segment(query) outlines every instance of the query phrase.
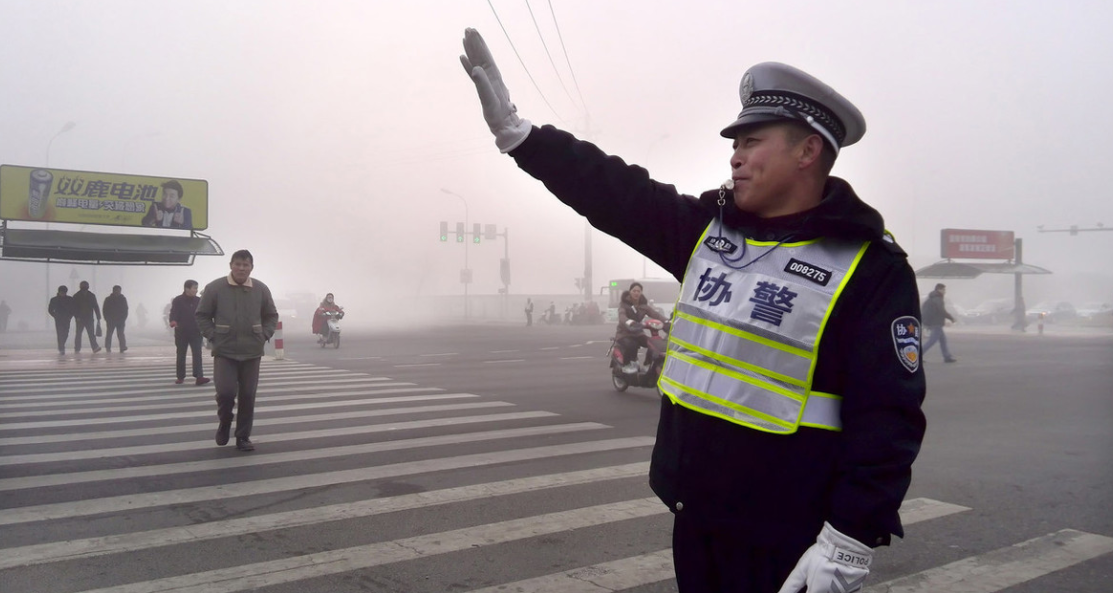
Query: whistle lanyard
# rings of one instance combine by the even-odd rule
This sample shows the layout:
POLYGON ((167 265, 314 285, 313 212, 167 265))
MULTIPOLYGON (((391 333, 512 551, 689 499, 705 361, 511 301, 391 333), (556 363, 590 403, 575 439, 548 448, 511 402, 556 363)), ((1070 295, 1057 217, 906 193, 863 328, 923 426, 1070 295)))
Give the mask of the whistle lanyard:
MULTIPOLYGON (((722 251, 717 251, 722 262, 727 266, 735 270, 742 270, 752 265, 772 252, 789 239, 792 235, 788 235, 766 251, 762 253, 749 262, 741 265, 736 265, 740 262, 744 260, 748 249, 748 242, 743 237, 741 253, 736 258, 728 258, 722 251)), ((720 188, 719 194, 719 198, 717 202, 720 214, 718 218, 718 238, 722 239, 723 216, 724 216, 723 208, 726 202, 725 198, 726 190, 726 186, 720 188)))

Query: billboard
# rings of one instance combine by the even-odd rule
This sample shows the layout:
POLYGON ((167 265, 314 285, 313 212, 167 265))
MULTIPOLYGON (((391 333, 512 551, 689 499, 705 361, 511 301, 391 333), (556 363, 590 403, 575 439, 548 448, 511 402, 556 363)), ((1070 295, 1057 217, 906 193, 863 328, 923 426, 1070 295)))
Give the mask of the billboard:
POLYGON ((967 230, 963 229, 942 229, 941 234, 941 257, 949 259, 990 259, 1005 260, 1014 258, 1014 231, 967 230))
POLYGON ((193 230, 207 229, 208 185, 206 180, 156 177, 6 165, 0 165, 0 219, 36 222, 51 222, 193 230))

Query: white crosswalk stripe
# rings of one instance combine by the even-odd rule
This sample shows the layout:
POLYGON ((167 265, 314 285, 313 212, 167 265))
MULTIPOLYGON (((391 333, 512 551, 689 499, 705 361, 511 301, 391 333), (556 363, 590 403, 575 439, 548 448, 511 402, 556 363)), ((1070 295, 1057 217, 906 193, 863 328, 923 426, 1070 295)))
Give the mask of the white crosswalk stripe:
MULTIPOLYGON (((231 592, 308 583, 463 554, 546 553, 546 541, 596 529, 648 529, 656 539, 639 543, 627 557, 612 555, 553 572, 538 565, 516 581, 460 589, 484 593, 598 593, 667 585, 673 578, 668 511, 645 485, 652 435, 630 436, 598 422, 573 422, 547 410, 516 409, 514 403, 381 377, 293 362, 264 361, 255 432, 266 445, 249 455, 211 443, 216 421, 212 387, 167 385, 166 358, 153 357, 124 367, 68 370, 64 377, 51 370, 5 371, 0 385, 0 590, 33 593, 64 590, 90 593, 231 592), (306 529, 329 529, 340 535, 333 544, 284 549, 285 534, 306 529), (228 558, 205 556, 183 563, 200 544, 228 551, 228 558), (408 513, 440 518, 412 528, 396 520, 408 513), (440 526, 463 507, 488 509, 478 519, 460 518, 440 526), (236 541, 261 541, 273 547, 240 554, 236 541), (392 493, 389 488, 423 479, 432 487, 392 493), (147 559, 145 571, 114 571, 139 556, 147 559), (384 527, 382 539, 365 529, 345 530, 346 524, 376 525, 384 527), (57 578, 41 579, 46 569, 57 578)), ((1064 528, 1051 534, 866 587, 868 593, 996 592, 1113 552, 1113 538, 1064 528)), ((971 511, 968 507, 926 498, 907 499, 899 512, 905 526, 942 520, 971 511)))

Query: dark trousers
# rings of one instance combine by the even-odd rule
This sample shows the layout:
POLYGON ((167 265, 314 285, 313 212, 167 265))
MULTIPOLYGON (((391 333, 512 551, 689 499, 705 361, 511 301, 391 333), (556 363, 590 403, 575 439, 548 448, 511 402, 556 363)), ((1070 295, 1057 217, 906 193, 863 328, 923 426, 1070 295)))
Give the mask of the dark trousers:
POLYGON ((236 424, 234 435, 237 439, 249 438, 252 430, 256 392, 259 376, 261 357, 242 361, 216 356, 213 370, 219 421, 221 425, 230 425, 235 416, 236 424), (233 405, 236 405, 236 413, 233 417, 233 405))
POLYGON ((674 568, 680 593, 777 593, 800 558, 814 540, 814 534, 802 538, 799 545, 758 546, 739 541, 738 534, 724 527, 692 520, 681 511, 674 514, 673 546, 674 568))
POLYGON ((121 352, 127 348, 125 335, 124 332, 125 322, 123 320, 116 322, 106 320, 106 333, 104 337, 105 339, 105 348, 110 351, 112 347, 112 341, 114 330, 118 338, 119 348, 121 352))
POLYGON ((95 319, 91 317, 86 319, 76 318, 76 332, 74 348, 74 352, 80 352, 82 343, 82 335, 83 331, 87 332, 89 342, 92 349, 97 350, 99 346, 95 336, 95 319))
POLYGON ((57 339, 57 344, 59 353, 65 353, 65 346, 68 339, 70 329, 71 321, 70 319, 62 320, 55 319, 57 339))
POLYGON ((176 375, 177 379, 184 379, 186 375, 186 353, 189 348, 192 352, 192 376, 196 378, 203 378, 202 359, 202 338, 199 334, 192 336, 185 336, 176 332, 175 334, 176 356, 176 375))

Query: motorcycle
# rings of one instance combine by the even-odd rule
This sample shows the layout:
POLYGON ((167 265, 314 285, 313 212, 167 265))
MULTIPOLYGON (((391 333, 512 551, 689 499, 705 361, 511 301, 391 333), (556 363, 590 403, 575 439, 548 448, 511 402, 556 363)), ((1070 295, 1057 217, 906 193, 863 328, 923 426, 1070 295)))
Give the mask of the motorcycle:
POLYGON ((655 388, 665 362, 667 336, 670 328, 670 323, 647 317, 640 323, 633 324, 630 328, 644 330, 649 332, 643 363, 637 363, 627 366, 622 346, 616 338, 612 339, 609 362, 613 387, 616 391, 623 392, 630 386, 655 388))
POLYGON ((319 342, 322 348, 324 348, 331 344, 333 347, 338 349, 340 344, 340 329, 339 320, 343 318, 344 314, 342 309, 337 311, 325 311, 321 313, 324 323, 323 334, 319 337, 319 342))

